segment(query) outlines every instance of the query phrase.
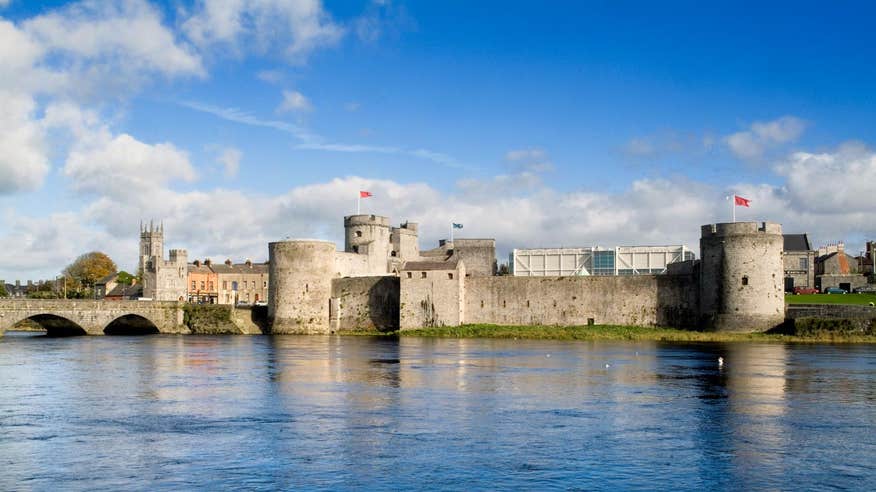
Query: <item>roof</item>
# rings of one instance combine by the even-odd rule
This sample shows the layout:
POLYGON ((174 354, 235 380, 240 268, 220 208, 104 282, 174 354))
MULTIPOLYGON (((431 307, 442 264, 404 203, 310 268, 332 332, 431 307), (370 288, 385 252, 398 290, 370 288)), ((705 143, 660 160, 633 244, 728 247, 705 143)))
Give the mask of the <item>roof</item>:
POLYGON ((783 251, 810 251, 811 249, 807 234, 783 234, 783 244, 784 242, 783 251))
POLYGON ((110 282, 115 281, 118 276, 118 272, 114 273, 112 273, 102 278, 95 283, 97 285, 104 285, 110 282))
POLYGON ((439 270, 457 270, 458 261, 407 261, 402 268, 403 271, 410 270, 422 271, 439 270))
POLYGON ((214 263, 209 267, 218 274, 268 274, 268 265, 264 263, 252 263, 250 266, 245 263, 228 265, 224 263, 214 263))
POLYGON ((135 296, 139 297, 142 293, 142 284, 129 285, 123 284, 118 284, 110 291, 105 294, 105 297, 130 297, 135 296))

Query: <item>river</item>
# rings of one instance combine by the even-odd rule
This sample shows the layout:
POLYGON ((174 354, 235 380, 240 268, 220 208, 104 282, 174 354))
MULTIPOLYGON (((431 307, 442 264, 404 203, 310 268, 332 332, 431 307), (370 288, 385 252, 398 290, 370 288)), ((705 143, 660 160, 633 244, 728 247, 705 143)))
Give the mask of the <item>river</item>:
POLYGON ((843 345, 607 343, 509 340, 290 336, 176 336, 48 338, 37 334, 11 332, 0 341, 0 490, 238 489, 501 490, 806 489, 873 489, 876 479, 876 345, 843 345))

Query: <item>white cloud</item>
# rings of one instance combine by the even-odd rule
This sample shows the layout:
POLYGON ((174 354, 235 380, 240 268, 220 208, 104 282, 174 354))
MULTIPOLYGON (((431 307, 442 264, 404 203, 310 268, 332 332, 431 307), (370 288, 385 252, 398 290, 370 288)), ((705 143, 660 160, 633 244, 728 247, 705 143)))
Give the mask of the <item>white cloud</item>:
POLYGON ((285 90, 282 92, 283 100, 277 110, 279 113, 294 112, 306 112, 311 110, 312 106, 309 100, 300 92, 293 90, 285 90))
POLYGON ((51 65, 54 69, 75 77, 75 87, 63 87, 68 93, 83 92, 90 96, 106 91, 108 87, 118 91, 127 91, 142 85, 144 76, 151 74, 167 76, 205 76, 205 70, 198 55, 182 43, 177 42, 173 33, 163 24, 160 12, 144 0, 131 0, 123 2, 109 2, 86 0, 27 20, 22 23, 23 31, 48 54, 52 54, 51 65))
POLYGON ((34 190, 40 187, 49 169, 49 163, 43 130, 39 122, 34 119, 36 104, 31 97, 23 94, 0 91, 0 195, 19 191, 34 190))
POLYGON ((871 216, 876 215, 876 201, 873 187, 876 182, 876 152, 859 143, 846 143, 832 152, 815 153, 805 152, 795 152, 775 167, 776 172, 785 177, 788 195, 795 209, 811 212, 844 214, 865 213, 871 216))
POLYGON ((183 29, 194 43, 202 47, 220 44, 240 52, 253 46, 261 52, 270 52, 276 46, 282 46, 282 55, 292 63, 304 62, 312 51, 324 46, 330 46, 338 42, 344 33, 344 29, 334 22, 318 0, 200 0, 193 15, 183 23, 183 29))
POLYGON ((762 158, 768 149, 794 141, 803 133, 807 125, 805 121, 792 116, 784 116, 775 120, 766 122, 756 122, 750 125, 749 129, 726 136, 724 140, 733 154, 742 159, 754 161, 762 158))
POLYGON ((233 148, 224 148, 217 157, 217 161, 222 165, 224 172, 225 178, 232 178, 236 177, 239 171, 240 161, 242 157, 242 153, 239 149, 233 148))
POLYGON ((527 149, 513 150, 506 153, 505 158, 507 162, 511 164, 514 170, 536 173, 551 171, 554 167, 547 154, 543 149, 537 148, 531 148, 527 149))
POLYGON ((63 169, 72 189, 81 193, 106 197, 127 197, 135 195, 153 198, 156 191, 177 180, 192 181, 196 176, 186 153, 170 143, 146 144, 127 134, 113 135, 106 126, 91 127, 84 123, 71 111, 67 121, 72 132, 77 135, 77 139, 70 150, 63 169))

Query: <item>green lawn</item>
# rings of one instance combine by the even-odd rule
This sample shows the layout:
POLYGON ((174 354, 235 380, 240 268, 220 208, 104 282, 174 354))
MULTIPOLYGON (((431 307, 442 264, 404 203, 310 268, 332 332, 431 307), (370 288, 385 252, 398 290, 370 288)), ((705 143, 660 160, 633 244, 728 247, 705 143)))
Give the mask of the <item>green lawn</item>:
POLYGON ((849 294, 817 294, 797 295, 789 294, 785 296, 786 303, 791 304, 847 304, 868 305, 870 302, 876 304, 876 294, 857 294, 851 293, 849 294))

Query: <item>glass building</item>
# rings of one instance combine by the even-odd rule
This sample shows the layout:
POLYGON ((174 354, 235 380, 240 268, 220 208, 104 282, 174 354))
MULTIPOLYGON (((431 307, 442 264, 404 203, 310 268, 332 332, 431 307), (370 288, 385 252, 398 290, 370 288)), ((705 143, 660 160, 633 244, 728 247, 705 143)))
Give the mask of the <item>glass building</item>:
POLYGON ((695 255, 683 245, 674 246, 620 246, 612 248, 593 247, 587 248, 514 249, 510 256, 511 273, 516 276, 570 276, 603 275, 645 275, 666 273, 668 264, 695 259, 695 255))

